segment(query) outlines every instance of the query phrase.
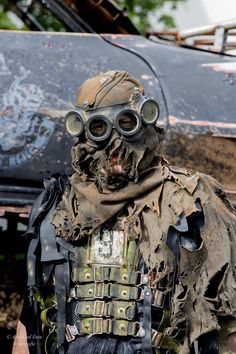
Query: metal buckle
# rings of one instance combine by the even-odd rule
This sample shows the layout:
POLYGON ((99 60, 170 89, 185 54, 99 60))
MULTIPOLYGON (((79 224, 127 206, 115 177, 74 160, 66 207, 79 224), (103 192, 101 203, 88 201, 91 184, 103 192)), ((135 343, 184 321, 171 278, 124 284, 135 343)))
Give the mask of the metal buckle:
POLYGON ((103 267, 99 266, 101 267, 97 266, 94 266, 93 269, 94 282, 96 283, 96 282, 100 283, 98 282, 103 282, 109 280, 109 271, 108 267, 102 266, 103 267), (99 277, 97 275, 98 273, 99 277))
POLYGON ((156 277, 156 273, 157 272, 151 271, 145 274, 142 274, 141 272, 140 281, 140 285, 146 285, 150 288, 155 288, 155 281, 156 277))
POLYGON ((65 327, 65 335, 67 342, 70 342, 74 340, 76 335, 80 335, 79 334, 77 327, 74 325, 72 326, 68 324, 65 327))
POLYGON ((130 308, 135 307, 135 302, 131 302, 133 303, 129 303, 125 308, 125 318, 128 320, 132 320, 133 318, 132 316, 131 318, 127 316, 127 313, 130 308))
POLYGON ((105 287, 105 283, 99 283, 101 282, 97 283, 96 281, 94 289, 94 297, 97 298, 103 299, 102 298, 104 297, 105 287), (99 294, 99 287, 101 287, 102 285, 102 288, 101 295, 97 295, 99 294))
POLYGON ((103 323, 107 325, 106 326, 107 331, 106 332, 104 331, 107 335, 108 334, 112 333, 112 321, 114 320, 110 319, 105 319, 103 323))
POLYGON ((105 301, 95 300, 93 312, 93 316, 96 317, 100 317, 104 316, 104 315, 105 302, 103 302, 105 301), (100 309, 100 305, 101 307, 101 311, 99 311, 100 309))
POLYGON ((138 326, 138 330, 135 336, 142 338, 146 335, 146 331, 145 330, 140 322, 136 322, 134 323, 138 326))
POLYGON ((94 319, 93 328, 93 334, 103 334, 103 319, 101 318, 96 318, 94 319), (98 332, 97 330, 97 324, 99 328, 98 332))
POLYGON ((109 319, 95 318, 93 324, 93 334, 108 334, 112 333, 112 319, 109 319))
POLYGON ((149 273, 145 274, 141 274, 140 281, 140 285, 147 285, 149 282, 149 273))
POLYGON ((69 297, 68 301, 71 301, 71 299, 76 298, 76 292, 75 288, 77 285, 75 287, 70 289, 69 293, 69 297))
POLYGON ((93 334, 108 334, 112 333, 112 319, 94 318, 93 321, 93 334), (97 329, 98 327, 98 331, 97 329))
POLYGON ((162 308, 163 308, 165 299, 165 292, 159 291, 158 289, 154 289, 156 290, 153 290, 152 295, 153 293, 153 300, 152 304, 157 307, 162 308))
POLYGON ((152 333, 151 337, 152 341, 152 345, 154 348, 158 348, 160 345, 163 338, 163 333, 159 332, 156 332, 158 331, 152 329, 152 333))

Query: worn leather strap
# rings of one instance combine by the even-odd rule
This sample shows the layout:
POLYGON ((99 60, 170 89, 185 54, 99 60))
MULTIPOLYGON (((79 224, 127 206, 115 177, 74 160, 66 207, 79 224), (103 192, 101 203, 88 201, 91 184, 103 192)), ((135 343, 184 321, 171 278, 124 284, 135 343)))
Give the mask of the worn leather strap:
POLYGON ((176 354, 179 353, 182 347, 182 344, 176 340, 168 336, 163 333, 152 329, 151 335, 152 343, 152 347, 153 347, 157 350, 157 354, 162 353, 158 350, 160 349, 173 350, 176 354))
POLYGON ((66 284, 69 274, 66 273, 68 273, 68 269, 67 268, 68 262, 64 262, 64 263, 57 264, 55 267, 55 283, 56 297, 58 308, 58 312, 57 325, 58 323, 57 340, 58 350, 59 354, 64 354, 65 331, 66 319, 66 310, 67 286, 67 282, 66 284))
POLYGON ((138 287, 132 286, 127 286, 119 284, 107 283, 92 283, 90 284, 76 285, 71 291, 70 296, 79 299, 93 299, 107 297, 114 298, 122 300, 139 300, 139 291, 138 287))
POLYGON ((119 336, 136 336, 138 332, 139 328, 139 324, 136 322, 129 321, 125 320, 105 319, 99 318, 85 318, 80 321, 75 322, 75 326, 77 327, 79 335, 90 334, 113 334, 119 336))
POLYGON ((108 281, 112 281, 116 282, 120 284, 129 285, 138 285, 139 279, 140 274, 127 268, 104 267, 98 267, 94 266, 92 267, 88 266, 84 266, 80 268, 75 266, 72 272, 72 278, 73 282, 77 283, 99 282, 108 281))
POLYGON ((152 353, 152 349, 151 330, 151 326, 152 320, 151 315, 152 295, 151 289, 150 289, 146 286, 144 287, 143 296, 143 321, 142 325, 145 332, 145 334, 142 338, 142 354, 148 354, 152 353))
POLYGON ((75 309, 75 314, 80 316, 87 317, 92 317, 90 316, 99 317, 113 317, 116 319, 120 319, 133 320, 135 316, 136 304, 134 301, 132 302, 115 300, 108 302, 98 300, 94 301, 79 301, 75 309))

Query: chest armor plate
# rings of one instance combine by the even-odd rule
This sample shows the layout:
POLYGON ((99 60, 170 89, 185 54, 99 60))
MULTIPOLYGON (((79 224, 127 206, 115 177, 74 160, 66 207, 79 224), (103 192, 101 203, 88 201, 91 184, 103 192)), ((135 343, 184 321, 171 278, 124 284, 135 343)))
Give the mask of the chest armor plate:
POLYGON ((127 243, 127 238, 125 234, 122 230, 114 230, 103 227, 94 233, 91 237, 89 242, 88 253, 88 259, 90 264, 93 265, 120 267, 124 263, 126 255, 127 243))

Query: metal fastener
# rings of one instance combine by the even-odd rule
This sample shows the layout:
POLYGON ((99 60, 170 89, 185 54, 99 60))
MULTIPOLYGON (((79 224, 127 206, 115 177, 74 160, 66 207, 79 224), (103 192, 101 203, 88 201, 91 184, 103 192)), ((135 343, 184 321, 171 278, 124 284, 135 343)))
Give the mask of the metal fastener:
POLYGON ((143 276, 142 279, 143 284, 147 284, 148 282, 148 276, 143 276))
POLYGON ((119 315, 120 314, 124 312, 124 308, 119 308, 118 311, 119 315))
POLYGON ((89 329, 90 329, 90 327, 89 323, 85 323, 84 326, 84 328, 89 329))
POLYGON ((144 337, 146 333, 144 329, 144 328, 141 327, 138 332, 137 335, 139 337, 144 337))
POLYGON ((120 324, 119 327, 120 330, 124 331, 125 329, 125 325, 124 324, 120 324))

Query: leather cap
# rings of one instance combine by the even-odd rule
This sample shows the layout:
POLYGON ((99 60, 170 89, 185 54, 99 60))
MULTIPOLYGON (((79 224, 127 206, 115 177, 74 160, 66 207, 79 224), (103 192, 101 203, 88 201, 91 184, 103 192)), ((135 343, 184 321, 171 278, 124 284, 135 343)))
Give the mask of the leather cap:
POLYGON ((78 92, 76 100, 76 106, 84 109, 85 110, 91 110, 99 108, 107 107, 119 104, 123 104, 129 102, 133 100, 139 95, 144 93, 143 87, 139 81, 128 73, 124 71, 108 71, 108 72, 92 77, 85 81, 81 86, 78 92))

